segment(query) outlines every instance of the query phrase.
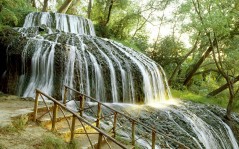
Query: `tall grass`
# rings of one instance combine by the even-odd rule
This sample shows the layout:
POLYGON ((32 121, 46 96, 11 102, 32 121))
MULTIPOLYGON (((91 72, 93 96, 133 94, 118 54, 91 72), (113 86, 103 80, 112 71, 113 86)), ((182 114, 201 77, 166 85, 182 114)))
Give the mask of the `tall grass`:
POLYGON ((13 133, 21 131, 25 129, 26 127, 26 125, 28 121, 28 117, 26 115, 22 115, 22 116, 15 118, 12 122, 12 124, 4 126, 5 127, 0 127, 0 133, 2 134, 13 133))
MULTIPOLYGON (((226 108, 228 103, 228 99, 227 95, 223 94, 213 97, 208 97, 204 95, 197 94, 187 90, 182 90, 184 91, 179 90, 171 89, 172 94, 174 98, 178 98, 183 100, 187 100, 199 103, 214 105, 220 106, 221 107, 226 108)), ((235 98, 233 110, 235 112, 239 112, 239 100, 236 99, 238 98, 235 98)))
POLYGON ((5 145, 0 144, 0 149, 7 149, 3 146, 5 145))
POLYGON ((43 141, 41 142, 42 146, 41 145, 40 149, 78 149, 79 147, 79 145, 77 141, 75 140, 71 141, 73 142, 68 143, 64 142, 64 140, 53 135, 47 135, 43 136, 43 141))

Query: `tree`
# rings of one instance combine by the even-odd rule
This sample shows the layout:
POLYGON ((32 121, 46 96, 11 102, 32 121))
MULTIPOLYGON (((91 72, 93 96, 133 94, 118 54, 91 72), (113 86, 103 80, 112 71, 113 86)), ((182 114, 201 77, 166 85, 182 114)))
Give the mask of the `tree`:
MULTIPOLYGON (((57 11, 59 13, 66 13, 66 12, 70 6, 73 1, 74 0, 65 0, 63 4, 61 6, 57 11)), ((46 0, 44 0, 44 1, 45 1, 46 0)))
POLYGON ((92 0, 89 0, 87 14, 89 20, 91 18, 92 4, 92 0))
POLYGON ((210 45, 205 52, 198 61, 199 62, 197 62, 193 65, 191 70, 186 76, 186 78, 183 84, 186 86, 187 86, 189 82, 192 78, 201 65, 204 61, 210 54, 213 49, 212 45, 211 47, 210 45))
POLYGON ((3 25, 4 26, 10 26, 14 27, 18 26, 22 26, 22 25, 24 22, 25 16, 30 12, 34 11, 34 8, 32 7, 30 2, 27 2, 24 0, 13 1, 9 0, 1 0, 0 3, 0 31, 3 25))
POLYGON ((80 7, 81 5, 81 0, 73 0, 71 4, 68 8, 65 13, 75 15, 79 15, 79 12, 81 16, 82 15, 84 14, 80 13, 79 9, 82 7, 80 7))
POLYGON ((115 0, 105 0, 107 1, 96 0, 93 5, 91 14, 91 18, 95 24, 95 29, 98 37, 99 36, 109 38, 116 40, 136 49, 141 49, 141 51, 144 51, 147 47, 148 36, 146 31, 145 30, 146 22, 150 21, 150 18, 145 18, 142 14, 147 8, 139 6, 139 3, 134 2, 134 3, 130 0, 119 0, 121 1, 115 0))
MULTIPOLYGON (((152 48, 152 50, 150 51, 148 51, 148 53, 152 59, 159 63, 167 72, 168 70, 168 74, 169 74, 174 70, 171 68, 177 67, 175 66, 180 65, 180 61, 181 63, 184 56, 185 50, 183 43, 175 40, 176 39, 172 36, 167 36, 163 38, 162 39, 156 46, 156 50, 152 48)), ((155 48, 155 45, 154 46, 155 48)))
POLYGON ((176 74, 179 70, 181 66, 186 60, 189 56, 190 55, 197 49, 197 47, 199 39, 200 33, 199 34, 192 48, 188 53, 184 55, 182 59, 180 59, 180 60, 177 64, 177 65, 173 71, 168 81, 169 85, 170 85, 176 74))
POLYGON ((36 0, 31 0, 32 4, 32 7, 36 8, 36 0))
POLYGON ((217 39, 216 34, 214 34, 214 38, 215 38, 217 44, 216 45, 213 51, 213 58, 214 60, 218 70, 221 75, 223 76, 227 83, 229 91, 229 101, 227 107, 227 111, 225 117, 226 119, 230 120, 231 118, 231 113, 233 108, 233 104, 236 96, 239 91, 239 87, 235 87, 234 84, 235 79, 234 74, 234 68, 232 68, 223 62, 223 57, 225 57, 225 52, 224 54, 223 49, 219 48, 219 41, 217 39), (233 73, 230 73, 231 72, 233 73))
MULTIPOLYGON (((235 76, 238 72, 237 68, 233 65, 232 66, 231 58, 229 58, 233 55, 228 54, 227 51, 229 48, 231 53, 232 51, 230 50, 235 50, 231 44, 230 40, 231 42, 235 37, 231 36, 231 34, 232 29, 234 34, 235 32, 235 26, 237 25, 230 26, 235 23, 233 20, 228 20, 235 16, 227 12, 231 12, 226 9, 225 10, 225 6, 230 6, 231 8, 231 4, 228 4, 226 1, 220 2, 217 1, 215 4, 207 3, 207 1, 205 1, 205 3, 200 2, 197 0, 192 0, 193 5, 196 13, 197 13, 199 20, 200 23, 202 27, 210 44, 209 47, 212 52, 213 58, 214 61, 219 73, 223 76, 228 85, 229 91, 229 96, 226 115, 225 116, 226 119, 230 120, 231 118, 231 112, 233 108, 233 102, 235 101, 235 97, 238 92, 239 92, 239 88, 235 86, 234 87, 234 82, 235 76), (203 12, 202 6, 206 6, 206 8, 208 8, 203 10, 205 11, 206 10, 207 14, 202 14, 203 12), (225 13, 228 13, 228 14, 229 15, 225 15, 225 13)), ((234 59, 234 63, 235 65, 235 61, 234 59)))
MULTIPOLYGON (((218 94, 223 91, 229 87, 229 85, 230 84, 226 83, 225 84, 221 86, 215 90, 207 94, 209 95, 206 96, 214 96, 218 94)), ((235 83, 239 81, 239 75, 234 78, 232 83, 235 83)))
POLYGON ((48 0, 44 0, 44 4, 42 10, 42 12, 47 12, 48 10, 48 0))

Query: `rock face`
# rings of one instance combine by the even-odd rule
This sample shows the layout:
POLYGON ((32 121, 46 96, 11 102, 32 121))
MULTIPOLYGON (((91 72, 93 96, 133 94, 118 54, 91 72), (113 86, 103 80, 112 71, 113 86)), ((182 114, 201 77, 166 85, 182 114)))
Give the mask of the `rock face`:
POLYGON ((62 95, 63 85, 67 85, 80 91, 81 92, 94 97, 102 101, 107 102, 147 103, 153 101, 163 100, 169 98, 170 96, 163 69, 153 61, 141 53, 137 52, 114 41, 97 37, 95 35, 94 29, 91 21, 80 17, 55 13, 45 13, 35 12, 28 15, 22 28, 16 28, 14 38, 12 34, 6 35, 2 35, 1 46, 5 48, 1 52, 1 68, 0 72, 1 78, 1 89, 6 92, 13 93, 26 97, 34 97, 34 90, 37 88, 50 95, 60 100, 62 95), (13 39, 6 42, 4 41, 9 37, 13 39))
MULTIPOLYGON (((183 148, 187 147, 191 149, 239 149, 238 142, 239 133, 238 135, 239 117, 237 114, 232 114, 232 120, 229 122, 223 120, 223 116, 227 110, 214 106, 205 105, 189 102, 178 101, 174 104, 161 103, 157 108, 145 105, 119 104, 112 103, 106 104, 109 106, 120 111, 125 114, 132 117, 136 120, 139 121, 145 125, 155 129, 157 131, 156 144, 156 148, 169 148, 176 149, 183 148)), ((137 123, 135 126, 136 141, 136 145, 139 148, 151 148, 152 139, 151 138, 152 134, 151 130, 137 123)), ((118 115, 116 131, 116 136, 125 142, 131 142, 131 131, 132 122, 119 114, 118 115)), ((112 127, 114 120, 114 116, 105 118, 101 122, 101 127, 105 128, 106 131, 112 127)), ((113 112, 111 110, 104 108, 102 111, 104 115, 109 115, 113 112)), ((84 114, 93 115, 90 110, 84 114)), ((97 104, 95 107, 95 114, 97 111, 97 104)))

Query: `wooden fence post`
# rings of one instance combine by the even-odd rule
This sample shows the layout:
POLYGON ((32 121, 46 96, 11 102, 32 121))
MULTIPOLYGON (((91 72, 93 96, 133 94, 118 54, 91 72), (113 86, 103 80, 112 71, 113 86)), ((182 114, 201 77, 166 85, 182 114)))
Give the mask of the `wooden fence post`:
POLYGON ((35 123, 36 121, 37 114, 38 108, 38 100, 40 93, 36 90, 35 102, 34 107, 33 120, 35 123))
POLYGON ((155 149, 155 145, 156 137, 156 133, 153 129, 152 132, 152 149, 155 149))
POLYGON ((84 111, 83 113, 84 108, 85 96, 83 95, 81 96, 80 105, 80 115, 82 118, 84 111))
POLYGON ((98 149, 101 149, 102 143, 102 138, 103 134, 101 133, 99 133, 98 142, 98 149))
POLYGON ((97 116, 96 127, 100 128, 98 127, 100 127, 100 123, 101 113, 101 103, 98 103, 98 107, 97 116))
POLYGON ((71 142, 74 138, 75 130, 75 124, 76 116, 74 114, 72 118, 71 132, 71 142))
POLYGON ((56 121, 57 115, 58 107, 57 103, 54 102, 53 113, 52 125, 52 129, 50 130, 55 131, 56 129, 56 121))
POLYGON ((132 145, 135 146, 135 121, 132 121, 132 145))
POLYGON ((67 91, 68 91, 66 86, 64 86, 64 95, 63 104, 66 105, 67 95, 67 91))
POLYGON ((116 137, 116 133, 117 119, 117 112, 115 112, 114 115, 113 130, 113 137, 115 138, 116 137))

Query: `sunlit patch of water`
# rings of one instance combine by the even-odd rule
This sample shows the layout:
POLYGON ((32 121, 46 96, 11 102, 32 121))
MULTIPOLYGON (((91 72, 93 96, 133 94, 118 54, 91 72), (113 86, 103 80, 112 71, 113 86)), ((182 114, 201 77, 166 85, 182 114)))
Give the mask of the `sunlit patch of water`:
POLYGON ((170 98, 172 99, 167 99, 155 100, 151 100, 154 102, 149 102, 147 105, 152 107, 162 109, 160 108, 165 108, 171 105, 180 106, 180 100, 175 98, 170 98))

